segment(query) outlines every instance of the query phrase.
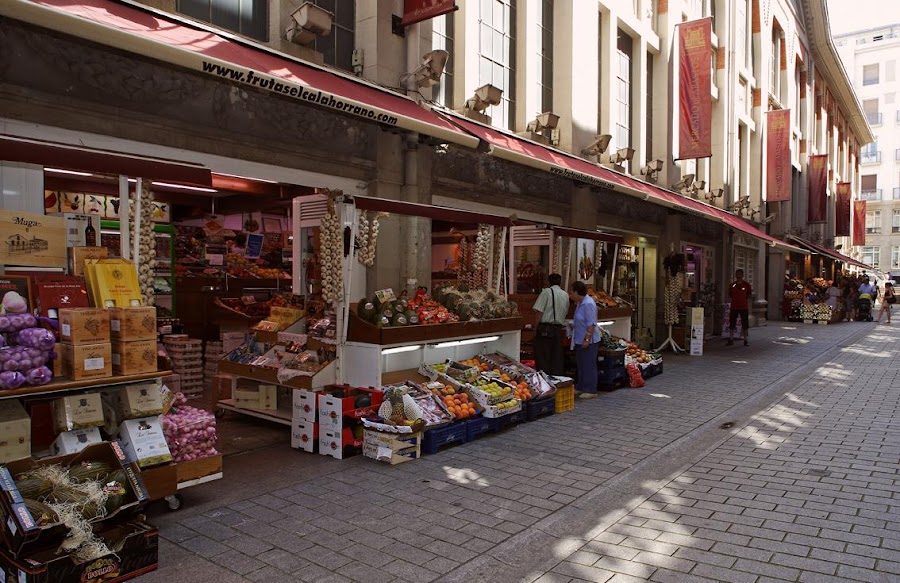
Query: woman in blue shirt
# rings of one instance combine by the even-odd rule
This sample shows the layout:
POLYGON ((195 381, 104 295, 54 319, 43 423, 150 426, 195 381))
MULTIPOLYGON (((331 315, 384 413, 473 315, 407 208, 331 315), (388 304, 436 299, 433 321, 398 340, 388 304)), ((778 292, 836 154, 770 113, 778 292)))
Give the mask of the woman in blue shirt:
POLYGON ((599 345, 601 337, 597 324, 598 312, 594 299, 587 295, 587 287, 582 281, 576 281, 571 285, 570 298, 576 305, 573 322, 572 346, 576 354, 577 373, 576 390, 581 393, 579 398, 595 398, 597 394, 597 387, 598 375, 597 364, 599 345))

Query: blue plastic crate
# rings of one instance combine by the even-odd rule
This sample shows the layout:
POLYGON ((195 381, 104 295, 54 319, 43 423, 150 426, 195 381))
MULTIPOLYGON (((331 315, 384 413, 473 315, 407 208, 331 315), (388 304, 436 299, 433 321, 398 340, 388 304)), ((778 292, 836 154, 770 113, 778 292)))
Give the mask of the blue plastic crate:
POLYGON ((493 420, 479 416, 465 421, 467 441, 470 441, 490 431, 492 427, 491 422, 493 420))
POLYGON ((628 383, 628 377, 625 367, 607 370, 602 369, 598 370, 598 387, 603 390, 611 390, 628 383))
POLYGON ((423 454, 431 455, 437 452, 441 447, 455 443, 465 443, 469 441, 466 422, 461 421, 446 426, 425 431, 421 450, 423 454))
POLYGON ((524 403, 528 422, 529 421, 533 421, 545 415, 551 415, 555 413, 555 395, 550 395, 552 396, 531 400, 524 403))
POLYGON ((625 350, 614 350, 600 349, 598 353, 598 370, 605 370, 607 371, 620 368, 624 368, 625 364, 625 350))
POLYGON ((511 414, 495 418, 488 419, 491 432, 498 432, 527 421, 527 410, 524 406, 521 410, 511 414))

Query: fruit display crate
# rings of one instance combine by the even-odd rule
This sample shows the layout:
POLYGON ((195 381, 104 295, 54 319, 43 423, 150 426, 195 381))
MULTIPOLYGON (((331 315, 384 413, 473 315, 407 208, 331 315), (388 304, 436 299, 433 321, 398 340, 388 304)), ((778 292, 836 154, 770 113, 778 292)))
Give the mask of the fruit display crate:
POLYGON ((533 399, 525 402, 525 407, 527 419, 529 421, 533 421, 544 416, 551 415, 555 412, 556 402, 555 394, 538 399, 533 399))
POLYGON ((503 403, 510 401, 515 401, 514 405, 506 407, 501 407, 497 405, 491 405, 484 407, 482 414, 485 417, 491 419, 507 416, 517 413, 522 410, 522 402, 518 399, 509 399, 503 403))
POLYGON ((466 421, 465 420, 467 441, 470 441, 479 437, 484 434, 489 432, 491 429, 490 419, 483 417, 477 417, 466 421))
POLYGON ((469 440, 467 428, 468 421, 460 421, 444 427, 425 430, 422 445, 422 453, 426 455, 431 455, 437 453, 439 449, 445 446, 457 443, 467 443, 469 440))
POLYGON ((470 397, 483 407, 486 408, 508 400, 514 395, 515 388, 508 384, 497 380, 493 380, 489 382, 495 383, 500 389, 507 389, 506 393, 493 395, 480 387, 475 385, 465 385, 465 390, 469 393, 470 397))
POLYGON ((527 421, 527 411, 522 409, 520 404, 520 408, 509 414, 500 417, 492 418, 488 418, 490 430, 495 433, 523 423, 527 421))
POLYGON ((474 321, 427 325, 400 326, 387 328, 379 328, 359 317, 353 309, 349 314, 348 341, 382 345, 403 345, 426 342, 432 343, 447 339, 469 336, 485 336, 507 332, 519 332, 522 328, 524 320, 520 317, 504 318, 474 321))
POLYGON ((558 387, 555 396, 555 414, 563 413, 575 409, 575 398, 574 385, 564 387, 558 387))
POLYGON ((640 366, 643 379, 648 379, 663 373, 663 362, 661 358, 657 363, 656 361, 640 366))

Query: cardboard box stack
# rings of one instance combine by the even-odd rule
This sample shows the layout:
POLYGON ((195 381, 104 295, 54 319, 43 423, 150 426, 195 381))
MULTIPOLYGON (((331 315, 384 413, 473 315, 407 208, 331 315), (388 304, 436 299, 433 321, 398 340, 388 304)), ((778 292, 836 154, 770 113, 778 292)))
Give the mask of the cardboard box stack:
POLYGON ((157 368, 157 335, 156 308, 151 306, 138 307, 110 308, 110 328, 112 344, 113 373, 117 375, 128 375, 155 372, 157 368))
POLYGON ((361 419, 376 413, 384 398, 382 391, 374 389, 355 388, 344 386, 330 386, 327 391, 317 395, 317 402, 319 425, 319 453, 339 459, 360 453, 363 443, 363 427, 361 419))
POLYGON ((189 398, 198 398, 203 396, 203 378, 202 340, 190 338, 186 335, 173 335, 164 336, 163 343, 172 365, 172 371, 180 376, 181 386, 181 392, 189 398))
POLYGON ((28 414, 15 398, 0 400, 0 462, 6 462, 31 457, 31 420, 28 414))
POLYGON ((206 385, 209 385, 214 379, 218 373, 218 363, 224 355, 222 341, 207 341, 205 345, 204 354, 204 380, 206 385))
POLYGON ((110 315, 108 310, 93 308, 68 308, 59 310, 60 337, 62 342, 62 374, 74 380, 97 379, 112 376, 112 349, 110 339, 110 315))
POLYGON ((317 417, 318 409, 317 400, 320 393, 303 389, 294 389, 292 393, 293 406, 292 411, 291 438, 291 447, 313 453, 317 448, 319 436, 317 417))

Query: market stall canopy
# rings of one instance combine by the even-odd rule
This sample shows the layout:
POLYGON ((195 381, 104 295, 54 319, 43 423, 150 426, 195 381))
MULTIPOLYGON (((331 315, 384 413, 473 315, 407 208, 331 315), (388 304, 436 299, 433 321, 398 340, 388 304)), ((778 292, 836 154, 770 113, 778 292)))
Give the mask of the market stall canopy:
POLYGON ((469 211, 446 207, 371 197, 353 196, 352 198, 357 208, 361 210, 386 212, 396 214, 428 218, 436 220, 459 223, 480 224, 486 224, 504 227, 508 227, 518 224, 524 224, 530 222, 517 220, 513 215, 505 216, 469 211))
POLYGON ((109 0, 3 0, 0 4, 0 15, 146 57, 153 58, 234 84, 266 91, 305 104, 321 107, 376 123, 420 133, 453 143, 475 148, 479 141, 435 113, 420 106, 413 100, 357 78, 311 64, 206 25, 140 5, 109 0))
POLYGON ((490 154, 503 159, 549 172, 556 175, 599 187, 639 197, 649 202, 723 223, 727 226, 764 241, 769 246, 802 253, 807 252, 767 234, 733 214, 701 201, 689 198, 635 178, 597 165, 572 155, 490 127, 470 120, 451 112, 441 111, 443 115, 485 143, 490 154))
POLYGON ((165 159, 123 153, 15 136, 0 134, 0 160, 23 163, 54 166, 79 171, 121 175, 205 186, 210 186, 212 182, 210 170, 202 165, 165 159))
POLYGON ((826 247, 805 239, 796 236, 790 235, 789 238, 801 246, 812 252, 823 256, 828 257, 846 264, 855 266, 860 268, 874 271, 873 267, 840 253, 837 251, 826 247))

